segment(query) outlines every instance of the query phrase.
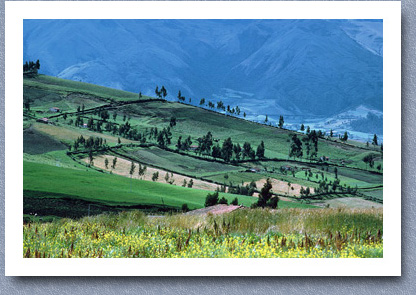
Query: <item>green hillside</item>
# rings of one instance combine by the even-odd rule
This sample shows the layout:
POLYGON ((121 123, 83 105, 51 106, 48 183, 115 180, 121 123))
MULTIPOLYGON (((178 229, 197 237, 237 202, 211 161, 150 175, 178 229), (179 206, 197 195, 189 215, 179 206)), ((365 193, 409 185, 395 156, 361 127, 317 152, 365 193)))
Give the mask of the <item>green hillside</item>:
POLYGON ((108 156, 117 157, 156 169, 163 173, 174 173, 204 182, 212 183, 236 194, 223 194, 229 202, 237 196, 240 203, 249 206, 257 201, 257 197, 240 194, 248 192, 241 189, 251 182, 258 182, 253 195, 259 194, 267 177, 273 181, 272 193, 281 198, 279 207, 308 208, 312 202, 325 205, 325 200, 340 197, 364 199, 368 202, 382 203, 383 166, 382 153, 379 149, 352 142, 338 142, 335 138, 319 137, 316 144, 316 157, 308 159, 308 151, 315 148, 306 138, 308 135, 244 120, 241 116, 223 114, 216 110, 179 103, 85 83, 60 79, 43 75, 32 77, 24 77, 24 183, 25 213, 43 210, 43 215, 49 215, 81 217, 87 214, 134 208, 152 211, 179 210, 185 202, 191 209, 203 207, 208 191, 128 178, 124 176, 97 172, 103 169, 94 166, 88 167, 88 157, 108 156), (302 144, 303 157, 289 157, 289 152, 293 144, 291 137, 296 134, 302 144), (229 159, 223 158, 224 152, 216 156, 212 153, 216 145, 221 150, 229 137, 232 149, 229 159), (245 156, 234 149, 238 144, 242 149, 245 143, 250 143, 253 156, 245 156), (206 150, 199 150, 210 133, 210 144, 206 150), (264 156, 258 154, 257 148, 264 142, 264 156), (362 159, 367 155, 372 155, 372 165, 362 159), (85 146, 85 140, 92 139, 92 146, 85 146), (188 138, 187 148, 182 147, 188 138), (300 193, 307 188, 308 194, 300 193), (55 113, 51 108, 60 108, 55 113))

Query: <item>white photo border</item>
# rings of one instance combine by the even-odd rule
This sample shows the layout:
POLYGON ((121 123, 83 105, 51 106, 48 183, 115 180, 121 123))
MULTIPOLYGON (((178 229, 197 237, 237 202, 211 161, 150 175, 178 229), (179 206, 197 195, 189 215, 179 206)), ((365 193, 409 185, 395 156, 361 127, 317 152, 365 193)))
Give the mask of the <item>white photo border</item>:
POLYGON ((242 2, 228 1, 140 1, 136 2, 108 1, 68 2, 52 1, 5 1, 5 8, 5 271, 6 276, 401 276, 401 3, 397 1, 306 1, 285 2, 281 1, 246 1, 242 2), (87 258, 65 259, 54 258, 48 259, 23 259, 22 215, 23 211, 23 134, 22 130, 23 80, 21 68, 23 60, 23 19, 383 19, 383 116, 384 120, 383 149, 383 195, 383 258, 288 258, 284 259, 272 258, 213 258, 175 259, 152 258, 130 259, 125 258, 113 259, 109 258, 97 259, 87 258))

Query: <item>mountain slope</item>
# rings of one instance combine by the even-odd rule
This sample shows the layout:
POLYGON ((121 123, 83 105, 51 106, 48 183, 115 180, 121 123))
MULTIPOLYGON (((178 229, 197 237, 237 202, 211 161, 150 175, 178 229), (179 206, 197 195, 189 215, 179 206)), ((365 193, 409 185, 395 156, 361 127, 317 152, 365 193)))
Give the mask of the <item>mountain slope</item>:
POLYGON ((41 73, 87 82, 150 95, 154 93, 155 85, 164 85, 168 90, 170 99, 175 99, 178 89, 188 98, 222 99, 226 104, 238 105, 251 116, 267 114, 273 115, 290 114, 320 116, 330 116, 361 105, 382 111, 382 22, 323 20, 24 20, 24 60, 41 59, 41 73))

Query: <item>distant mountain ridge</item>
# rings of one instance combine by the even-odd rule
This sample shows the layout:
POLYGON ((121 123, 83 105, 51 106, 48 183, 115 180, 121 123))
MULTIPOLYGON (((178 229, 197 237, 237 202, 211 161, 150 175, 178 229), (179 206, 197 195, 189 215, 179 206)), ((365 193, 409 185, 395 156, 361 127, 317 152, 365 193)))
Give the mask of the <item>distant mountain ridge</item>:
POLYGON ((320 116, 330 116, 363 105, 371 109, 382 111, 383 75, 383 42, 381 21, 313 20, 24 20, 24 60, 41 60, 41 73, 136 92, 153 96, 156 85, 165 86, 171 99, 175 98, 179 89, 186 98, 192 97, 194 101, 203 97, 214 100, 222 99, 226 104, 239 105, 242 110, 253 116, 286 114, 320 116))

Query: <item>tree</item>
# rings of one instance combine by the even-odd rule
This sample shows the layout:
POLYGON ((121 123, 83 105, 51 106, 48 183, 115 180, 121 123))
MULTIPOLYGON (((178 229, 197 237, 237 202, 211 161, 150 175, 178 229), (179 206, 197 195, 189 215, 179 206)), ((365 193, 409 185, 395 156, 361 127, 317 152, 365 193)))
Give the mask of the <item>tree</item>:
POLYGON ((268 121, 268 115, 266 113, 265 122, 266 124, 268 121))
POLYGON ((203 98, 201 99, 199 104, 202 105, 206 104, 205 103, 205 99, 203 98))
POLYGON ((132 160, 130 169, 129 173, 132 178, 133 175, 136 167, 133 161, 132 160))
POLYGON ((330 137, 333 137, 333 130, 331 128, 330 133, 330 137))
POLYGON ((188 183, 188 188, 192 188, 193 186, 193 179, 190 179, 188 183))
POLYGON ((260 144, 257 148, 256 155, 259 159, 265 158, 264 157, 265 150, 264 143, 262 140, 260 144))
POLYGON ((230 204, 233 205, 238 205, 238 198, 237 197, 233 199, 230 204))
POLYGON ((252 148, 250 144, 251 143, 245 142, 243 145, 243 159, 247 157, 250 157, 252 153, 252 148))
POLYGON ((25 99, 24 102, 24 108, 28 111, 30 111, 30 100, 29 99, 25 99))
POLYGON ((221 147, 220 149, 219 145, 215 145, 214 147, 213 145, 212 152, 212 157, 214 157, 216 159, 221 157, 221 147))
POLYGON ((165 178, 164 178, 167 183, 169 182, 169 175, 170 174, 166 173, 165 178))
POLYGON ((176 126, 176 117, 171 117, 170 122, 170 127, 172 127, 176 126))
POLYGON ((343 136, 339 139, 341 139, 341 141, 346 142, 348 139, 348 135, 347 131, 345 131, 343 136))
POLYGON ((236 159, 239 160, 241 155, 241 150, 242 152, 241 145, 240 147, 239 143, 235 144, 234 143, 233 149, 235 156, 236 159))
POLYGON ((93 155, 92 150, 89 150, 89 155, 88 153, 89 157, 90 165, 93 166, 93 162, 94 158, 93 155))
POLYGON ((109 163, 108 158, 105 158, 105 168, 108 169, 108 165, 109 163))
POLYGON ((112 165, 112 169, 115 169, 117 161, 117 157, 115 157, 114 159, 113 157, 112 165))
POLYGON ((161 97, 161 92, 159 90, 158 86, 156 86, 155 93, 157 97, 161 97))
POLYGON ((233 150, 233 146, 231 138, 230 137, 224 141, 223 144, 221 151, 222 158, 223 158, 225 162, 229 162, 231 158, 233 150))
POLYGON ((259 197, 257 204, 260 207, 265 207, 272 196, 272 185, 269 177, 268 179, 267 177, 266 182, 260 192, 259 197))
POLYGON ((139 162, 139 166, 138 175, 141 177, 143 177, 147 169, 147 166, 143 165, 143 167, 139 162))
POLYGON ((335 178, 338 179, 338 171, 337 167, 334 168, 335 178))
POLYGON ((182 141, 181 143, 182 136, 179 136, 176 146, 178 151, 181 150, 182 146, 182 141))
POLYGON ((213 206, 217 204, 218 204, 219 198, 219 194, 217 190, 216 192, 215 192, 211 194, 210 193, 208 194, 207 195, 205 202, 205 207, 213 206))
POLYGON ((304 124, 301 124, 300 130, 303 131, 305 130, 304 124))
POLYGON ((376 134, 375 133, 373 139, 372 143, 373 145, 378 146, 378 139, 376 134))
POLYGON ((279 117, 279 121, 278 126, 279 128, 283 128, 284 123, 284 119, 282 115, 279 117))
POLYGON ((185 178, 183 181, 182 187, 186 187, 187 185, 187 181, 185 178))
POLYGON ((152 181, 157 181, 159 176, 159 172, 154 172, 152 176, 152 181))
POLYGON ((163 85, 162 86, 162 87, 160 91, 160 92, 162 95, 164 99, 165 99, 165 98, 167 95, 167 91, 163 85))
POLYGON ((295 133, 293 136, 292 134, 292 142, 290 147, 289 156, 289 157, 300 158, 303 156, 302 146, 302 142, 301 141, 297 136, 295 133))
POLYGON ((372 167, 373 169, 374 164, 374 160, 376 156, 375 154, 369 154, 365 156, 364 156, 362 160, 366 165, 366 169, 367 169, 367 165, 369 165, 371 169, 372 167))

